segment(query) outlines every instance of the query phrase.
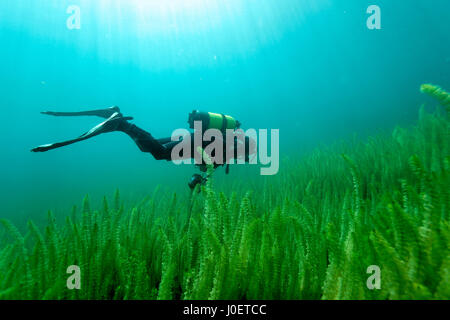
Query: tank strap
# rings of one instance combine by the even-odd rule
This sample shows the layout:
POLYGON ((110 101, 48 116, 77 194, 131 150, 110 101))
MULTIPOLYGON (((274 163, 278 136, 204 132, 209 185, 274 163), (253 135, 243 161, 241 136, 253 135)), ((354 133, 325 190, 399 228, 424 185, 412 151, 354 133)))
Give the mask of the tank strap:
POLYGON ((227 119, 225 115, 226 114, 221 114, 222 116, 222 126, 221 130, 224 134, 225 133, 227 126, 227 119))

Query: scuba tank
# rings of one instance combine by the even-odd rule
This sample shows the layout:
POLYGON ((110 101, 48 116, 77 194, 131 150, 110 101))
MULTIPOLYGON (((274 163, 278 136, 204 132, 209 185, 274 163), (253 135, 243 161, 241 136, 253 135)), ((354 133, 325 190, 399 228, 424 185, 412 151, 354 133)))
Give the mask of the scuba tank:
MULTIPOLYGON (((224 133, 226 132, 226 129, 236 130, 240 128, 241 123, 232 117, 227 115, 209 112, 201 112, 198 110, 194 110, 189 114, 188 123, 191 129, 194 129, 194 121, 202 121, 202 131, 205 131, 209 129, 217 129, 224 133)), ((189 185, 192 191, 193 187, 190 185, 194 186, 199 183, 205 183, 207 179, 203 178, 196 177, 194 175, 189 185)), ((229 164, 226 164, 226 174, 229 174, 229 164)))
POLYGON ((205 131, 209 129, 217 129, 224 132, 228 129, 233 129, 231 130, 239 129, 241 124, 237 120, 232 117, 227 115, 209 112, 201 112, 197 110, 193 110, 189 115, 188 122, 191 129, 194 129, 194 121, 202 121, 202 130, 205 131))

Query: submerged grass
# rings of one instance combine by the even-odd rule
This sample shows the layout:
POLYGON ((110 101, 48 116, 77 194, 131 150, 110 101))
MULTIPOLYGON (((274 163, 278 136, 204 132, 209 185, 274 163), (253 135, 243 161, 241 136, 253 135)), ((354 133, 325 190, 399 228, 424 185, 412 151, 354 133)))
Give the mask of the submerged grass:
MULTIPOLYGON (((421 110, 417 127, 409 129, 396 128, 392 134, 316 152, 307 157, 284 164, 289 170, 260 189, 240 196, 233 192, 229 196, 215 190, 209 181, 201 194, 194 193, 191 199, 179 199, 176 194, 161 197, 151 196, 129 210, 125 210, 117 191, 112 203, 104 201, 101 210, 91 210, 87 196, 81 209, 74 208, 63 224, 58 224, 49 212, 47 226, 41 230, 30 220, 27 233, 23 236, 8 220, 2 220, 4 229, 0 234, 0 299, 450 299, 450 224, 449 219, 450 183, 449 114, 429 114, 421 110), (81 290, 68 290, 66 284, 69 265, 78 265, 81 269, 81 290), (380 266, 381 289, 369 290, 366 283, 369 276, 366 269, 372 265, 380 266)), ((441 102, 449 102, 444 90, 425 85, 421 91, 437 95, 441 102)))

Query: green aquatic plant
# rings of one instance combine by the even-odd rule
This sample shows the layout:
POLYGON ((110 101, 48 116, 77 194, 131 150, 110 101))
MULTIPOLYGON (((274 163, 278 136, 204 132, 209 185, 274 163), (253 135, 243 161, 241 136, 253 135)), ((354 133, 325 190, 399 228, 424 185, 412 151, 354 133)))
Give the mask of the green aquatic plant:
POLYGON ((91 209, 89 197, 85 198, 80 209, 75 207, 64 221, 59 221, 49 212, 46 228, 40 228, 30 221, 26 230, 19 230, 7 220, 0 221, 4 227, 0 232, 0 299, 450 299, 450 224, 449 219, 450 197, 450 157, 448 129, 449 120, 446 115, 426 113, 422 108, 417 126, 409 129, 396 128, 392 135, 380 135, 363 142, 356 140, 316 151, 309 155, 295 160, 287 160, 281 165, 286 169, 277 176, 245 193, 221 191, 213 186, 211 177, 200 193, 193 192, 191 196, 155 193, 132 207, 125 209, 118 190, 111 201, 104 200, 100 209, 91 209), (78 265, 81 271, 81 289, 69 290, 66 285, 69 265, 78 265), (367 287, 368 266, 378 266, 381 273, 381 288, 372 290, 367 287))
POLYGON ((443 106, 447 108, 447 111, 450 111, 450 94, 438 86, 430 84, 423 84, 421 87, 421 92, 425 93, 431 96, 439 101, 443 106))

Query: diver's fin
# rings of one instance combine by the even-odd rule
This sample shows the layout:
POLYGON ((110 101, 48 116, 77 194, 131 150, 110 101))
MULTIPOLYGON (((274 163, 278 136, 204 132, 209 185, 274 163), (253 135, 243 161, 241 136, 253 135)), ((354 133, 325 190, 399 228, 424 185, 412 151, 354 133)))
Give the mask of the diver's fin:
POLYGON ((96 116, 108 119, 107 118, 111 117, 114 113, 119 113, 120 115, 120 110, 118 106, 114 106, 109 108, 85 111, 75 112, 64 112, 44 111, 40 113, 43 114, 55 116, 96 116))
POLYGON ((75 139, 65 141, 63 142, 57 142, 57 143, 41 145, 41 146, 31 149, 31 152, 45 152, 54 149, 62 147, 68 145, 87 139, 88 138, 84 138, 80 137, 75 139))
POLYGON ((58 148, 88 139, 103 133, 112 132, 117 130, 119 125, 120 121, 132 120, 132 117, 124 117, 119 113, 115 111, 108 119, 97 125, 87 132, 77 138, 61 142, 50 144, 42 145, 38 147, 32 149, 31 152, 43 152, 54 149, 58 148))

